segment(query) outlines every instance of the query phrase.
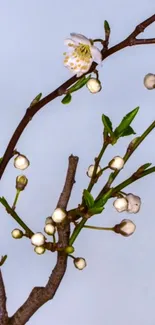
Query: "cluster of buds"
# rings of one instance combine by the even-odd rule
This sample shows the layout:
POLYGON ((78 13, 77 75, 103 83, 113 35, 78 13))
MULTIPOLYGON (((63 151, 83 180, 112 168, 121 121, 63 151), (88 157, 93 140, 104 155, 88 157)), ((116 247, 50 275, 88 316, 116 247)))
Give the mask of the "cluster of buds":
POLYGON ((125 196, 126 197, 118 198, 113 202, 113 204, 115 208, 118 212, 123 212, 125 211, 129 213, 138 213, 140 209, 141 205, 141 200, 139 196, 134 195, 130 193, 125 196))

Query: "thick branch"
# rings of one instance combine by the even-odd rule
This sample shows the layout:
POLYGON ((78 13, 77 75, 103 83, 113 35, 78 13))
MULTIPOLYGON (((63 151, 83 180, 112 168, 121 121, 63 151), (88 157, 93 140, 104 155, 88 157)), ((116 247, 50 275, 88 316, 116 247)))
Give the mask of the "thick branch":
MULTIPOLYGON (((27 125, 32 119, 35 114, 43 107, 48 103, 55 99, 56 97, 60 96, 64 93, 66 89, 75 83, 78 79, 76 76, 74 76, 68 80, 55 90, 51 93, 45 97, 36 104, 30 108, 28 108, 23 118, 19 124, 12 137, 8 145, 4 154, 3 159, 0 164, 0 178, 1 178, 6 167, 9 161, 12 157, 13 151, 20 137, 27 125)), ((151 24, 155 21, 155 14, 149 18, 138 25, 135 29, 126 39, 114 46, 109 49, 104 50, 106 49, 103 48, 102 53, 102 60, 104 60, 109 56, 118 51, 129 46, 141 44, 150 44, 154 43, 153 39, 140 41, 135 38, 142 32, 151 24)), ((90 69, 87 73, 91 73, 96 68, 97 64, 93 62, 93 63, 90 69)))
MULTIPOLYGON (((24 325, 37 310, 45 303, 53 298, 58 288, 65 273, 67 265, 67 255, 63 252, 58 252, 57 262, 53 270, 45 287, 35 287, 32 291, 28 298, 25 302, 15 313, 10 319, 9 325, 24 325)), ((69 164, 65 184, 62 192, 59 199, 57 206, 61 208, 66 209, 71 193, 73 185, 75 181, 74 179, 78 162, 78 157, 71 155, 69 158, 69 164)), ((68 221, 63 224, 59 225, 58 230, 59 244, 63 247, 68 246, 70 233, 70 225, 68 221)))
POLYGON ((6 306, 6 298, 5 289, 2 276, 1 269, 0 271, 0 325, 7 325, 8 323, 8 316, 6 306))

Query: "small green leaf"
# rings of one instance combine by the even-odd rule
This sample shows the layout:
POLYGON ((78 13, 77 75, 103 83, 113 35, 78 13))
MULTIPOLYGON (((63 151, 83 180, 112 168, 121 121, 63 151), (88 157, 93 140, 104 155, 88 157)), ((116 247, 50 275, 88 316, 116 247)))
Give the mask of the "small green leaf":
POLYGON ((102 121, 104 125, 104 127, 108 133, 112 136, 113 134, 112 123, 109 117, 103 114, 102 115, 102 121))
POLYGON ((141 173, 152 165, 152 163, 147 163, 145 164, 144 164, 138 168, 138 171, 137 169, 136 173, 141 173))
POLYGON ((31 107, 38 103, 40 100, 42 96, 42 93, 39 93, 33 100, 30 105, 30 107, 31 107))
POLYGON ((7 255, 3 255, 5 256, 2 256, 0 262, 0 266, 2 266, 5 262, 7 258, 7 255))
POLYGON ((104 23, 104 27, 106 34, 107 32, 110 33, 110 26, 107 20, 105 20, 104 23))
POLYGON ((69 92, 62 100, 61 102, 64 104, 69 104, 71 101, 72 97, 69 92))
POLYGON ((110 197, 112 193, 113 189, 112 187, 107 193, 102 196, 104 197, 102 197, 96 201, 95 200, 94 207, 103 207, 110 197))
POLYGON ((85 189, 83 192, 83 196, 87 207, 90 208, 92 208, 94 204, 94 199, 92 195, 85 189))
POLYGON ((131 126, 128 126, 126 130, 124 130, 124 131, 121 136, 121 137, 128 136, 133 134, 137 134, 136 133, 131 126))
POLYGON ((76 82, 73 86, 68 89, 69 93, 75 92, 76 91, 80 89, 84 86, 85 86, 88 81, 91 77, 91 75, 90 75, 87 77, 84 76, 76 82))
POLYGON ((128 128, 138 112, 139 108, 138 106, 137 108, 136 108, 127 114, 122 120, 118 127, 115 129, 114 134, 115 135, 117 139, 122 136, 122 135, 125 131, 127 128, 128 130, 128 128))
POLYGON ((94 207, 96 206, 92 207, 93 208, 89 209, 88 213, 91 215, 99 214, 102 213, 103 209, 104 211, 104 207, 94 207))

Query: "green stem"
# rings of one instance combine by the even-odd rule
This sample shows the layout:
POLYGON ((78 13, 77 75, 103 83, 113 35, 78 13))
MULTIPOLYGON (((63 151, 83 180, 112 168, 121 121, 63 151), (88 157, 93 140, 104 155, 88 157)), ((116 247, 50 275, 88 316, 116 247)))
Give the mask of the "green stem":
POLYGON ((13 203, 12 209, 15 210, 17 201, 19 197, 19 195, 21 191, 17 189, 16 191, 16 195, 13 203))
POLYGON ((113 228, 109 227, 101 227, 86 225, 84 225, 83 228, 86 228, 98 230, 102 230, 113 231, 113 228))
POLYGON ((0 202, 6 209, 7 213, 11 215, 16 221, 30 236, 30 237, 34 234, 31 229, 27 226, 17 214, 10 206, 7 201, 6 201, 4 197, 0 197, 0 202))
MULTIPOLYGON (((130 158, 133 153, 142 142, 155 127, 155 121, 152 122, 152 123, 137 140, 133 146, 131 147, 129 146, 126 152, 126 153, 123 158, 125 163, 126 163, 129 158, 130 158)), ((104 196, 103 195, 111 185, 119 173, 121 171, 119 170, 116 171, 110 174, 109 178, 107 182, 99 194, 96 199, 97 201, 100 197, 104 196)))
POLYGON ((70 238, 69 242, 69 246, 72 246, 78 235, 83 227, 87 221, 87 218, 83 217, 83 218, 80 222, 75 228, 70 238))
MULTIPOLYGON (((90 182, 87 189, 90 193, 95 183, 95 179, 97 175, 96 176, 97 169, 104 153, 108 145, 108 143, 106 142, 104 142, 100 152, 98 156, 95 160, 95 162, 93 174, 91 178, 90 182)), ((107 166, 106 166, 102 171, 108 168, 107 167, 107 166)))
POLYGON ((53 236, 53 243, 55 244, 56 243, 56 239, 55 234, 51 235, 53 236))

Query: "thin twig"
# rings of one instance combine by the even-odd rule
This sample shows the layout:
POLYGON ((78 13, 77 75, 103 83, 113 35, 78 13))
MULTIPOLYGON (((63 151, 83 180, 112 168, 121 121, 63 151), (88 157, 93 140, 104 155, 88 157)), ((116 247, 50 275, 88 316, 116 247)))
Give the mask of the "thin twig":
POLYGON ((1 270, 0 268, 0 325, 8 325, 8 315, 6 307, 6 296, 4 284, 1 270))
MULTIPOLYGON (((79 78, 75 76, 74 76, 68 80, 51 93, 45 97, 32 107, 28 107, 25 114, 11 138, 9 143, 3 156, 3 158, 0 164, 0 178, 1 178, 6 167, 13 154, 13 151, 21 135, 28 124, 32 119, 35 114, 43 107, 48 103, 55 99, 55 98, 64 94, 68 87, 69 87, 75 83, 79 78)), ((135 29, 126 39, 114 46, 106 50, 103 48, 101 52, 102 52, 102 60, 105 60, 106 58, 120 50, 121 50, 129 46, 143 44, 150 44, 154 43, 153 39, 144 40, 140 42, 136 37, 155 21, 155 14, 149 18, 138 25, 135 29)), ((90 69, 86 74, 93 72, 97 65, 94 61, 90 69)))
MULTIPOLYGON (((28 298, 25 302, 15 313, 10 319, 9 325, 22 325, 26 324, 31 317, 40 307, 53 298, 58 288, 65 273, 67 265, 67 260, 68 256, 63 252, 58 252, 57 258, 57 262, 53 270, 45 287, 34 287, 28 298)), ((71 155, 69 158, 69 164, 65 184, 57 205, 57 207, 62 208, 66 210, 67 206, 75 180, 74 181, 77 166, 78 162, 78 157, 71 155)), ((58 232, 59 242, 62 248, 67 246, 69 242, 70 230, 70 225, 68 220, 65 223, 58 226, 58 232)))

